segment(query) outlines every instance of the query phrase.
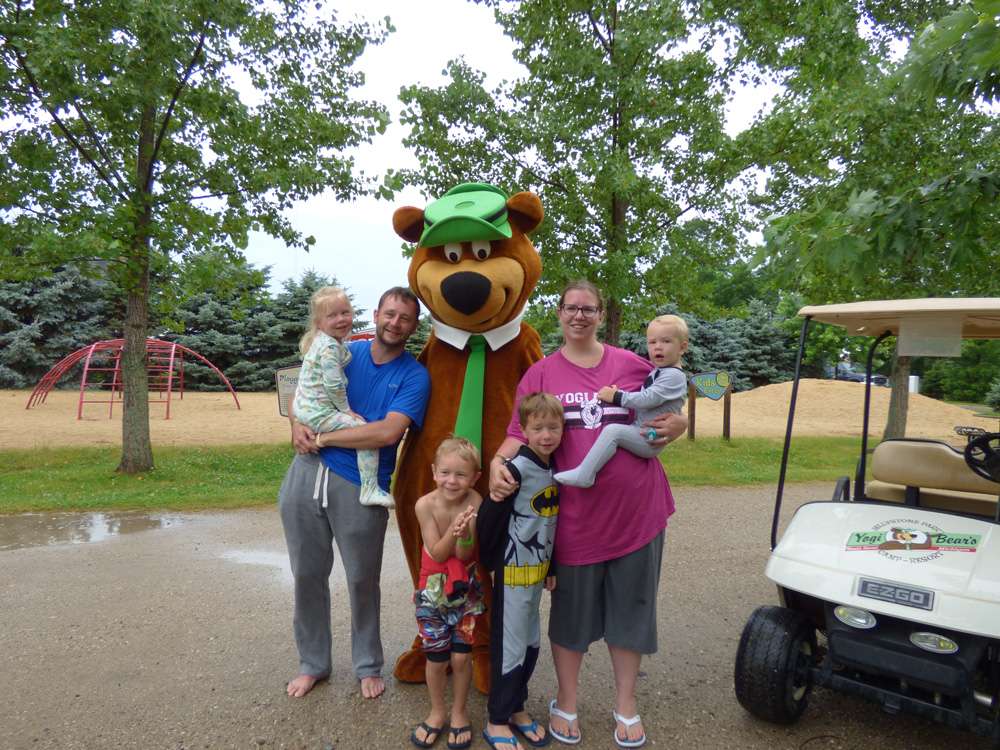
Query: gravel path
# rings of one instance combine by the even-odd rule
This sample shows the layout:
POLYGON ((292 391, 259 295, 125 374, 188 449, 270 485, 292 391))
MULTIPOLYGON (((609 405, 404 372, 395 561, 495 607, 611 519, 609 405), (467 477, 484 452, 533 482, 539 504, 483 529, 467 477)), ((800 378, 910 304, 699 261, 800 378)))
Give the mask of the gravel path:
MULTIPOLYGON (((121 519, 103 517, 100 533, 77 533, 73 544, 59 530, 60 518, 0 517, 0 538, 9 538, 27 524, 50 530, 39 535, 56 543, 0 551, 4 582, 0 588, 0 746, 3 750, 139 748, 235 748, 241 749, 408 748, 410 730, 427 715, 424 686, 399 684, 386 672, 388 692, 376 701, 361 700, 345 648, 349 637, 341 570, 334 572, 335 673, 303 700, 286 698, 283 685, 297 673, 291 626, 291 588, 280 525, 275 509, 127 519, 110 535, 121 519)), ((986 741, 907 716, 890 716, 859 700, 817 689, 802 721, 790 727, 775 727, 750 718, 736 703, 732 690, 732 662, 742 625, 756 605, 776 602, 774 587, 763 577, 774 488, 676 488, 678 512, 669 526, 660 596, 660 652, 645 660, 638 694, 651 748, 677 748, 909 750, 913 748, 987 749, 986 741)), ((387 659, 391 660, 410 644, 414 632, 409 578, 394 528, 390 526, 383 577, 383 632, 387 659)), ((611 748, 613 687, 606 649, 596 647, 584 661, 580 710, 584 748, 611 748)), ((555 677, 544 645, 528 708, 541 718, 555 690, 555 677)), ((832 486, 794 486, 785 494, 788 504, 830 497, 832 486)), ((485 699, 476 693, 471 702, 476 748, 484 748, 485 699)))

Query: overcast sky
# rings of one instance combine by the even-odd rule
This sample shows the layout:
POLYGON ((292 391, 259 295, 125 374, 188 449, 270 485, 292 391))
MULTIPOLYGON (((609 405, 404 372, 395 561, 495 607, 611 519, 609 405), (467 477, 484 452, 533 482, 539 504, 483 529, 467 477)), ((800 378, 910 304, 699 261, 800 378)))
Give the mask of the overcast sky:
MULTIPOLYGON (((341 21, 359 16, 375 21, 389 15, 396 29, 382 45, 367 49, 357 64, 365 73, 367 83, 358 96, 385 104, 394 122, 383 136, 377 136, 374 143, 353 151, 358 167, 368 175, 382 175, 387 168, 415 168, 418 162, 400 144, 408 129, 396 124, 402 106, 397 97, 401 87, 418 83, 439 88, 449 80, 442 73, 448 61, 461 56, 474 68, 487 73, 486 89, 519 76, 523 68, 512 60, 513 42, 504 36, 488 8, 462 0, 436 0, 431 4, 410 0, 340 0, 336 4, 341 21)), ((245 255, 257 267, 271 266, 272 291, 277 291, 284 280, 298 277, 308 268, 333 276, 354 295, 355 305, 368 321, 382 291, 394 285, 405 285, 408 260, 401 255, 402 240, 392 231, 391 216, 396 207, 407 205, 424 206, 427 202, 412 188, 401 193, 391 202, 370 198, 342 205, 328 194, 297 205, 288 215, 294 229, 317 238, 311 252, 289 249, 281 242, 260 234, 252 236, 245 255)), ((772 91, 745 91, 730 110, 730 130, 742 130, 764 102, 774 95, 772 91)))

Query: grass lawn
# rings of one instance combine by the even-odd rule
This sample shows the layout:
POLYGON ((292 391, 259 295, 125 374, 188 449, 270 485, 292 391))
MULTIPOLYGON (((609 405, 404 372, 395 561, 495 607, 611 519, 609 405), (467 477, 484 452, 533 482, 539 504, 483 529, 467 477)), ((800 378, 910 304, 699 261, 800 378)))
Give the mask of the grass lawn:
POLYGON ((163 509, 180 510, 220 509, 261 506, 276 502, 276 495, 291 458, 290 447, 285 444, 217 447, 166 447, 154 449, 155 471, 146 474, 130 476, 114 472, 121 458, 121 448, 71 448, 0 452, 3 471, 0 475, 0 513, 39 511, 163 509))
MULTIPOLYGON (((156 470, 145 475, 128 476, 114 473, 120 459, 119 448, 70 448, 0 452, 0 513, 155 509, 194 510, 254 507, 276 503, 277 493, 292 455, 287 444, 246 446, 155 448, 156 470)), ((690 441, 683 437, 665 449, 661 457, 673 486, 733 486, 776 483, 779 474, 782 444, 781 440, 740 438, 727 442, 719 437, 690 441)), ((860 444, 857 438, 801 438, 794 438, 787 477, 789 482, 833 481, 841 475, 853 475, 860 444)))

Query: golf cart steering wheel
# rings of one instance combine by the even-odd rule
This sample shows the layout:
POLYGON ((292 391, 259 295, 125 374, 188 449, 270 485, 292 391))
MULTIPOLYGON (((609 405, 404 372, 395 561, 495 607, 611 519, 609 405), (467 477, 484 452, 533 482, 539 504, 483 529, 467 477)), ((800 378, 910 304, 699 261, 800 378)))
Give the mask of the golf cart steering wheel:
POLYGON ((964 449, 964 459, 971 470, 978 475, 995 482, 1000 482, 1000 433, 989 433, 971 440, 964 449))

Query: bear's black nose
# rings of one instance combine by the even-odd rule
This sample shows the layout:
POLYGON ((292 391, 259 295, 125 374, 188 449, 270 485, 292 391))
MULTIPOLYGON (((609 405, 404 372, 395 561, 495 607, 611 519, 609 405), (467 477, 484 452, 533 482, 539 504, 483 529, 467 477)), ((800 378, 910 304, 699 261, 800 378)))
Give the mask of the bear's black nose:
POLYGON ((464 315, 471 315, 480 309, 488 299, 491 291, 492 284, 488 277, 472 271, 465 271, 455 273, 447 277, 441 284, 442 295, 447 303, 454 309, 464 315))

